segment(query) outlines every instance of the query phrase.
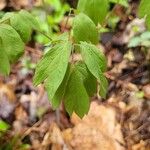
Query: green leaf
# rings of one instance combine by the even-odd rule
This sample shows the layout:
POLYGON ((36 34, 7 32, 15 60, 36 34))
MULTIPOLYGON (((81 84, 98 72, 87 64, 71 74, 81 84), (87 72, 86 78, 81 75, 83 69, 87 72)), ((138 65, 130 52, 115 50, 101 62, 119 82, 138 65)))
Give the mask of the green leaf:
POLYGON ((49 99, 51 99, 53 98, 65 75, 67 68, 72 47, 71 43, 68 41, 62 41, 62 42, 57 44, 52 48, 51 48, 49 52, 47 52, 45 56, 43 58, 38 64, 36 68, 36 70, 34 78, 34 84, 37 85, 44 81, 46 78, 45 85, 48 93, 49 99))
POLYGON ((21 10, 19 13, 19 14, 22 18, 23 19, 27 22, 25 23, 28 24, 34 29, 37 30, 41 29, 40 28, 39 24, 36 18, 28 12, 25 10, 21 10))
POLYGON ((71 52, 72 46, 70 42, 69 41, 65 41, 67 42, 65 43, 60 44, 58 48, 60 52, 59 53, 51 63, 50 65, 51 67, 49 71, 50 71, 49 73, 49 77, 47 78, 46 85, 45 85, 47 90, 49 99, 52 99, 54 96, 58 88, 63 80, 64 77, 66 72, 69 60, 69 57, 71 52))
POLYGON ((145 21, 148 28, 150 31, 150 13, 149 8, 150 10, 150 5, 149 0, 141 0, 138 12, 139 17, 141 18, 146 17, 146 20, 145 21))
POLYGON ((144 32, 141 34, 141 35, 133 37, 129 42, 128 47, 133 47, 142 46, 149 47, 150 45, 150 32, 148 31, 144 32))
POLYGON ((102 98, 106 98, 107 91, 108 87, 108 80, 106 78, 103 74, 99 74, 99 78, 101 79, 99 79, 100 83, 100 89, 99 93, 102 98))
POLYGON ((5 75, 8 75, 10 71, 10 67, 9 60, 1 44, 0 45, 0 72, 5 75))
POLYGON ((76 42, 84 41, 91 42, 94 44, 97 44, 98 42, 99 37, 98 36, 98 30, 97 30, 95 25, 89 17, 82 13, 81 13, 75 17, 73 23, 73 35, 76 42))
POLYGON ((22 39, 25 43, 29 41, 30 39, 30 37, 32 29, 36 29, 39 30, 39 24, 37 20, 36 20, 34 16, 33 16, 28 12, 24 10, 22 10, 16 13, 12 12, 6 13, 3 17, 0 22, 3 22, 9 24, 18 32, 22 39))
POLYGON ((63 100, 66 89, 66 88, 70 74, 70 65, 69 63, 68 68, 66 72, 65 76, 61 84, 55 94, 52 100, 51 99, 51 103, 53 108, 54 109, 58 108, 61 102, 61 100, 63 100))
POLYGON ((150 29, 150 14, 148 15, 147 16, 145 22, 148 29, 149 31, 150 29))
POLYGON ((106 80, 103 74, 104 71, 106 71, 107 62, 105 57, 103 53, 99 51, 99 50, 96 46, 85 42, 81 42, 80 46, 81 52, 81 54, 86 65, 89 70, 93 75, 93 77, 94 75, 96 79, 97 78, 100 83, 100 94, 104 99, 105 97, 108 86, 108 83, 106 83, 106 80))
POLYGON ((98 70, 102 71, 100 72, 105 72, 107 68, 107 61, 105 55, 101 52, 102 51, 95 46, 95 45, 85 42, 80 42, 81 53, 84 60, 87 60, 88 63, 92 63, 89 65, 92 65, 95 70, 98 68, 98 70))
POLYGON ((10 62, 14 62, 15 61, 23 54, 24 50, 24 44, 19 35, 10 25, 4 24, 0 24, 0 36, 2 43, 2 47, 3 49, 6 53, 10 62))
POLYGON ((24 18, 18 13, 14 14, 10 19, 10 23, 13 28, 18 32, 22 39, 25 43, 29 41, 30 39, 32 28, 24 18))
POLYGON ((143 41, 146 40, 150 40, 150 31, 146 31, 142 33, 140 37, 141 37, 143 41))
POLYGON ((79 0, 77 8, 79 11, 84 13, 90 17, 97 26, 98 22, 101 23, 103 23, 105 19, 109 9, 109 1, 107 0, 79 0))
POLYGON ((50 49, 43 57, 37 65, 36 68, 35 74, 33 80, 34 85, 36 86, 43 82, 49 75, 50 69, 51 71, 51 67, 50 65, 55 58, 61 51, 59 48, 59 45, 55 45, 54 47, 50 48, 50 49))
POLYGON ((83 82, 87 92, 89 96, 93 96, 97 91, 97 82, 96 78, 92 75, 86 66, 85 63, 81 62, 78 62, 76 65, 76 67, 80 74, 81 79, 83 82))
POLYGON ((129 47, 135 47, 140 46, 141 42, 141 38, 139 36, 137 37, 138 36, 134 37, 129 41, 128 46, 129 47))
POLYGON ((149 0, 141 0, 138 12, 138 14, 140 18, 145 17, 145 16, 150 14, 149 8, 150 10, 150 5, 149 0))
POLYGON ((8 130, 10 126, 8 126, 10 125, 5 122, 1 120, 0 121, 0 131, 4 132, 8 130))
POLYGON ((84 87, 84 86, 79 73, 76 69, 77 68, 71 68, 73 69, 71 73, 69 78, 67 88, 66 87, 65 99, 64 101, 65 107, 70 116, 74 111, 78 116, 82 118, 84 115, 88 113, 90 103, 89 105, 89 98, 85 88, 84 87))

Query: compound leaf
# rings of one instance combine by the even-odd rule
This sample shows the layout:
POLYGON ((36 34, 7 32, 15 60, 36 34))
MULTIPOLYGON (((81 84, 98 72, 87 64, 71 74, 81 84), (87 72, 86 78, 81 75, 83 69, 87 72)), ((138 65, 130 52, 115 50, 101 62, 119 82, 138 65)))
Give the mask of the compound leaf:
POLYGON ((91 42, 94 44, 97 44, 98 42, 98 32, 95 25, 91 19, 86 15, 82 13, 81 13, 75 17, 73 23, 73 35, 76 42, 84 41, 91 42))

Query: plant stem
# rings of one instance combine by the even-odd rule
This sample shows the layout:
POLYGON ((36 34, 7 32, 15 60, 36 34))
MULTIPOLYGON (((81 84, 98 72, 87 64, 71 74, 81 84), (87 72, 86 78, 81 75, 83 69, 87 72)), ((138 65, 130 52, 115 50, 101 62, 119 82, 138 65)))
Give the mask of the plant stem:
MULTIPOLYGON (((45 33, 39 30, 35 30, 46 37, 50 40, 52 40, 50 41, 54 40, 45 33)), ((8 18, 2 21, 0 21, 0 24, 4 23, 8 21, 9 21, 9 20, 11 17, 8 18)))
POLYGON ((66 20, 65 24, 64 29, 66 29, 69 19, 69 18, 71 15, 72 10, 75 10, 72 8, 70 8, 69 13, 66 20))
POLYGON ((47 37, 51 42, 53 39, 45 33, 39 30, 35 30, 46 37, 47 37))

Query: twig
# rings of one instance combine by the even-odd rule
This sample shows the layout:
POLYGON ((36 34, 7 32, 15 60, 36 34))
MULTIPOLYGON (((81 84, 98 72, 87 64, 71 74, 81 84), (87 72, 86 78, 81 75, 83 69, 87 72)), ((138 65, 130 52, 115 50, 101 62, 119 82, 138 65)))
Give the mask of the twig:
POLYGON ((71 15, 72 10, 75 10, 72 8, 70 8, 69 13, 67 17, 63 31, 63 33, 66 28, 68 24, 69 19, 71 15))

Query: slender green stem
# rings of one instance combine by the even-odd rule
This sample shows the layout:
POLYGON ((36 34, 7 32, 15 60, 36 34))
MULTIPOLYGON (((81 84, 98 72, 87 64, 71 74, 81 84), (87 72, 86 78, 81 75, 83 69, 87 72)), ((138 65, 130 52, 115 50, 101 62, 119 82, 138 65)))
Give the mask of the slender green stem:
POLYGON ((35 30, 46 37, 51 41, 53 41, 53 40, 50 36, 43 32, 39 30, 35 30))
MULTIPOLYGON (((35 30, 46 37, 50 40, 52 40, 50 41, 54 40, 45 33, 39 30, 35 30)), ((4 23, 8 21, 10 21, 8 20, 12 17, 10 17, 4 20, 0 21, 0 24, 4 23)))

